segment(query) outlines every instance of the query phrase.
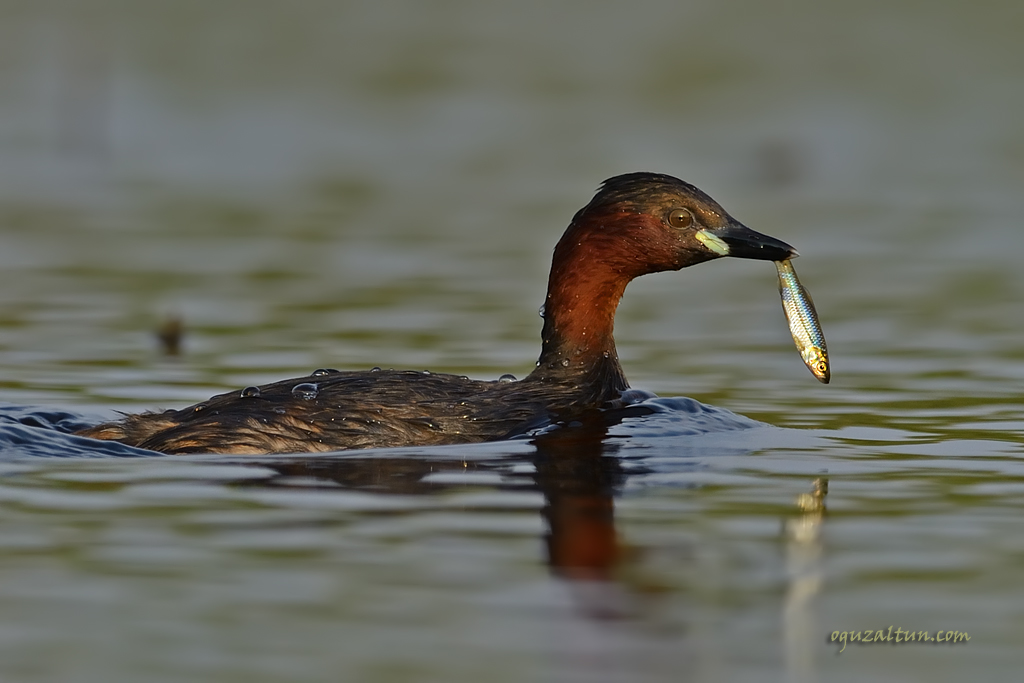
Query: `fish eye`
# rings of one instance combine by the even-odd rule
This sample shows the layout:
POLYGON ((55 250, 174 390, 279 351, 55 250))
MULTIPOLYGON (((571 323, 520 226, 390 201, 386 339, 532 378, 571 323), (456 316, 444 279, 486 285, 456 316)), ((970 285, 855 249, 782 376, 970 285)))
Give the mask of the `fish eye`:
POLYGON ((827 366, 824 361, 819 361, 816 366, 819 371, 823 373, 827 370, 827 366))
POLYGON ((694 221, 694 216, 690 210, 683 208, 677 208, 669 212, 668 217, 668 223, 675 228, 686 228, 691 226, 694 221))

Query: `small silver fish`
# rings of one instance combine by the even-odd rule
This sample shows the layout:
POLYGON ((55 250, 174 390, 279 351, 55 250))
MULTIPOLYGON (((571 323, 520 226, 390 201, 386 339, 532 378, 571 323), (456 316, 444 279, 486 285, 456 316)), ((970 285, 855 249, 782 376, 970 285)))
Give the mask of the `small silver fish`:
POLYGON ((784 310, 794 342, 806 366, 820 382, 827 384, 830 379, 830 370, 826 342, 811 298, 807 290, 800 283, 790 260, 775 262, 778 272, 780 293, 784 310))

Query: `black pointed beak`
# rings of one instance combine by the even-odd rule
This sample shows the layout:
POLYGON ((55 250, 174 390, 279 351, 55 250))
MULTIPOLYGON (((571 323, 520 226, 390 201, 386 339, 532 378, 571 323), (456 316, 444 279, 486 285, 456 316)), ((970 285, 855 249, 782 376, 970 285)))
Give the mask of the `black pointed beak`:
POLYGON ((724 244, 727 248, 725 255, 740 258, 776 261, 783 261, 798 256, 798 252, 790 245, 775 238, 757 232, 748 228, 737 222, 733 222, 725 227, 712 230, 701 231, 709 234, 724 244))

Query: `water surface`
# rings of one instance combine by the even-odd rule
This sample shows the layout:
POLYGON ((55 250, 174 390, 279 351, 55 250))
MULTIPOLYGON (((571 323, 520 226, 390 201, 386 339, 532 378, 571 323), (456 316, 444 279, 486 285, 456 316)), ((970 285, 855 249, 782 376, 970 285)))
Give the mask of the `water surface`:
POLYGON ((1020 9, 1012 2, 849 5, 651 2, 621 6, 478 3, 175 3, 147 9, 99 0, 73 6, 9 3, 0 6, 0 643, 0 679, 24 681, 865 680, 1016 680, 1022 631, 1021 534, 1024 235, 1021 229, 1024 144, 1020 9), (559 233, 604 177, 639 169, 671 173, 699 185, 747 225, 794 244, 804 255, 795 263, 820 312, 834 364, 832 385, 820 386, 800 363, 781 315, 772 264, 725 260, 632 283, 616 323, 620 356, 632 385, 669 397, 687 396, 770 425, 701 431, 681 403, 611 429, 482 446, 287 458, 163 457, 77 441, 64 431, 123 411, 181 407, 216 393, 327 367, 428 369, 488 378, 528 374, 536 357, 546 266, 559 233), (969 632, 968 643, 834 646, 831 632, 889 628, 969 632), (152 332, 174 315, 185 323, 181 355, 164 356, 152 332), (809 494, 828 480, 823 513, 809 494))

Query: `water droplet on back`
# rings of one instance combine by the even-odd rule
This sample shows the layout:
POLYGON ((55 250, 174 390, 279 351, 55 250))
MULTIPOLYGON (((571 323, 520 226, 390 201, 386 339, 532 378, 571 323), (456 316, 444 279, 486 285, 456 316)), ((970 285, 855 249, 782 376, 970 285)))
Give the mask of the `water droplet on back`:
POLYGON ((562 367, 567 367, 571 364, 570 363, 569 359, 563 359, 561 362, 562 367))
POLYGON ((336 369, 330 368, 320 368, 315 370, 311 374, 311 376, 324 376, 332 374, 337 374, 340 372, 336 369))
POLYGON ((381 368, 378 366, 374 366, 376 367, 371 368, 370 372, 375 372, 373 373, 380 372, 381 372, 381 368))
POLYGON ((255 386, 251 386, 244 388, 241 392, 241 398, 257 398, 261 396, 261 391, 259 387, 255 386))
POLYGON ((507 373, 500 376, 497 381, 500 383, 511 383, 517 381, 517 379, 512 373, 507 373))
POLYGON ((277 406, 273 408, 273 412, 277 414, 282 414, 282 415, 286 413, 286 409, 281 406, 277 406))
POLYGON ((208 405, 206 402, 195 405, 193 409, 193 412, 199 412, 205 409, 208 405))
POLYGON ((538 313, 541 318, 545 318, 546 310, 546 305, 543 305, 538 309, 538 313))
POLYGON ((294 386, 291 392, 293 396, 306 400, 312 400, 318 397, 319 388, 316 383, 301 383, 294 386))

